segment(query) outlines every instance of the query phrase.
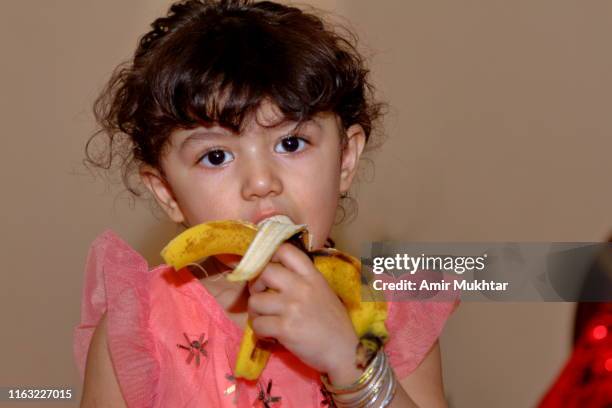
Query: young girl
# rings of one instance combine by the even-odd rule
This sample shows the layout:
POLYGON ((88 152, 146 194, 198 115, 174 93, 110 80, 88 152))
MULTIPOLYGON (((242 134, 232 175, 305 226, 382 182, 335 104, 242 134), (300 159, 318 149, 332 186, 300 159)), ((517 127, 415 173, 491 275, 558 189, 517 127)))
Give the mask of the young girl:
MULTIPOLYGON (((372 100, 368 72, 353 44, 312 14, 271 2, 194 0, 172 5, 167 16, 156 20, 140 41, 133 60, 115 73, 96 105, 96 113, 109 143, 109 158, 121 155, 126 177, 136 164, 141 181, 172 221, 187 227, 214 220, 237 219, 255 223, 274 214, 288 215, 295 223, 307 224, 315 248, 325 247, 341 197, 346 196, 381 106, 372 100), (117 137, 128 136, 128 150, 120 151, 117 137)), ((312 407, 337 406, 445 407, 437 339, 454 305, 450 303, 390 303, 387 324, 391 339, 364 370, 354 363, 358 340, 343 305, 305 254, 291 244, 283 244, 258 278, 249 284, 228 282, 223 276, 238 262, 232 257, 209 258, 199 268, 175 270, 164 264, 150 270, 144 258, 109 229, 94 240, 87 259, 81 321, 75 331, 75 355, 84 383, 82 406, 137 407, 312 407), (232 371, 247 318, 258 337, 276 340, 271 357, 258 381, 235 380, 232 371), (358 398, 367 398, 372 402, 359 406, 358 398)), ((91 157, 90 161, 104 168, 111 164, 91 157)))

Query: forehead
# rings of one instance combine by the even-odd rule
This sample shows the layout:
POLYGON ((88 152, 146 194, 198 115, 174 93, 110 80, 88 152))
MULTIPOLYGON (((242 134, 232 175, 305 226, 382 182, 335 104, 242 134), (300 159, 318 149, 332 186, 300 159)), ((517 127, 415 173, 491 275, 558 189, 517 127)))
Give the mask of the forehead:
MULTIPOLYGON (((332 112, 320 112, 301 122, 296 121, 286 117, 276 104, 265 99, 251 114, 246 116, 242 124, 239 134, 244 134, 264 130, 281 131, 306 130, 310 129, 326 133, 337 133, 341 128, 341 122, 338 116, 332 112)), ((193 129, 183 129, 172 132, 171 143, 179 143, 179 147, 193 135, 203 131, 220 135, 235 135, 236 133, 230 129, 222 126, 217 123, 212 123, 209 125, 203 125, 193 129)))
POLYGON ((313 125, 323 130, 331 125, 339 125, 340 122, 337 117, 333 112, 320 112, 300 122, 287 118, 276 104, 268 99, 264 99, 253 113, 246 117, 242 127, 241 132, 245 132, 255 127, 274 128, 282 128, 294 126, 308 126, 313 125))
POLYGON ((284 114, 276 104, 266 99, 259 106, 251 117, 247 117, 245 122, 247 126, 255 124, 266 127, 274 127, 281 126, 288 121, 286 119, 284 114))

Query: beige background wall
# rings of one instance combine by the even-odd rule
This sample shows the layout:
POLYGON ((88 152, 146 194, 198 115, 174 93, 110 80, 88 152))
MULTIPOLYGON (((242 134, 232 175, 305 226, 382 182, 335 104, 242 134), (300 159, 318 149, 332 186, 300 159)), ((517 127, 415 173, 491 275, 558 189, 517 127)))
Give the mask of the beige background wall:
MULTIPOLYGON (((358 244, 348 237, 426 241, 598 241, 612 233, 612 134, 612 55, 605 50, 612 35, 611 2, 586 2, 559 0, 382 1, 344 0, 340 7, 357 28, 373 53, 373 71, 380 89, 393 108, 387 122, 389 140, 375 157, 375 180, 359 188, 360 218, 341 232, 350 246, 358 244)), ((526 407, 535 405, 560 369, 567 354, 574 306, 570 304, 488 304, 464 304, 447 325, 442 341, 445 384, 454 407, 526 407)))
MULTIPOLYGON (((341 247, 356 254, 361 240, 392 239, 436 241, 503 240, 603 240, 612 227, 610 182, 612 57, 605 46, 612 33, 608 18, 612 10, 609 2, 484 0, 423 2, 409 1, 322 0, 311 3, 333 10, 351 20, 373 58, 372 69, 381 94, 392 106, 387 122, 388 142, 373 156, 375 173, 365 166, 364 175, 374 181, 361 183, 356 190, 360 208, 358 220, 335 231, 341 247)), ((91 103, 115 65, 129 56, 151 19, 165 11, 168 0, 92 1, 60 0, 6 3, 0 16, 0 27, 3 145, 0 178, 2 188, 2 271, 0 319, 4 323, 0 351, 0 385, 47 385, 80 387, 71 354, 72 329, 78 320, 83 266, 89 244, 105 227, 113 229, 155 264, 159 263, 158 250, 178 229, 154 217, 145 201, 132 206, 122 188, 89 176, 81 166, 84 142, 92 131, 91 103)), ((554 377, 568 351, 572 304, 464 304, 450 321, 442 338, 445 380, 453 407, 531 407, 554 377)))

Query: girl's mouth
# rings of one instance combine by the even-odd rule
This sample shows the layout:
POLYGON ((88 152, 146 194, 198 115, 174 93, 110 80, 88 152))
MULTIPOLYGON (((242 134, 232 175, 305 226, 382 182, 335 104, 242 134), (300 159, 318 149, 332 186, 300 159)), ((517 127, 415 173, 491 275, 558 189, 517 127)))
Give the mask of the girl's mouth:
POLYGON ((257 225, 262 221, 273 216, 278 215, 286 215, 279 211, 275 210, 272 210, 268 211, 263 211, 258 213, 253 217, 251 218, 251 222, 256 225, 257 225))

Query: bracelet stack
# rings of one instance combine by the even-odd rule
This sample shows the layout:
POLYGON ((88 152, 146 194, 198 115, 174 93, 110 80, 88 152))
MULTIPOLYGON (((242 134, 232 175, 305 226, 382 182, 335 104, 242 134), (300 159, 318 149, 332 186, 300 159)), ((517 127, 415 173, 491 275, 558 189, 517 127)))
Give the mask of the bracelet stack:
POLYGON ((376 354, 360 377, 352 384, 346 387, 335 387, 331 385, 325 375, 321 375, 321 380, 328 392, 331 393, 333 400, 338 408, 360 408, 369 407, 384 408, 390 403, 394 396, 397 383, 393 371, 383 350, 381 348, 376 354))

